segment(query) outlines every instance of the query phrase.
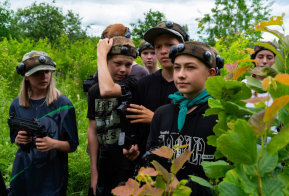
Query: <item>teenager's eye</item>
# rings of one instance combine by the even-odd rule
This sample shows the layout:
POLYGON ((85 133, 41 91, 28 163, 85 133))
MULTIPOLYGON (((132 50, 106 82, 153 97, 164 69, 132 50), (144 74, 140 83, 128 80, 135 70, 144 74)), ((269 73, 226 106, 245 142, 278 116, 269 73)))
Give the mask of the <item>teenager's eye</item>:
POLYGON ((160 49, 160 46, 155 46, 155 49, 160 49))
POLYGON ((175 66, 174 65, 174 69, 177 70, 181 67, 175 66))
POLYGON ((147 52, 143 52, 144 56, 145 55, 149 54, 147 52))
POLYGON ((196 67, 192 66, 189 66, 186 68, 190 69, 194 69, 196 67))
POLYGON ((50 72, 50 70, 46 70, 43 72, 48 73, 50 72))
POLYGON ((155 52, 152 52, 151 55, 155 55, 155 52))

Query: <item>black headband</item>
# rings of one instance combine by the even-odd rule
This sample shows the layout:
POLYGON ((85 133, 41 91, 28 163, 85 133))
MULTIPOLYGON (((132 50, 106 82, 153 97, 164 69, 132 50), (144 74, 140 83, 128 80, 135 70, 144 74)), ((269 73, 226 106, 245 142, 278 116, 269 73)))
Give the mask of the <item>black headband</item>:
POLYGON ((132 56, 133 58, 137 58, 138 54, 137 50, 136 49, 136 48, 128 46, 127 46, 115 45, 117 46, 112 46, 112 47, 109 53, 107 54, 116 55, 123 55, 132 56))

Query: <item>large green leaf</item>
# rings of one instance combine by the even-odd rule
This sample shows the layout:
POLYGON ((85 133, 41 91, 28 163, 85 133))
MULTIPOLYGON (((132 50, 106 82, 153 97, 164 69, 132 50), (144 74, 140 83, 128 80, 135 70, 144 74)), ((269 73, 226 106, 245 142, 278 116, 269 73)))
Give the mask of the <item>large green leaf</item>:
MULTIPOLYGON (((244 165, 244 170, 247 174, 252 176, 256 176, 255 172, 257 171, 257 166, 259 162, 259 173, 258 175, 262 177, 266 174, 273 171, 277 166, 278 160, 278 155, 277 153, 273 154, 269 154, 265 148, 262 152, 262 156, 260 160, 257 159, 255 164, 253 165, 244 165)), ((261 149, 258 149, 258 157, 260 156, 259 154, 261 151, 261 149)))
POLYGON ((223 177, 223 181, 229 182, 239 186, 240 184, 240 182, 237 174, 234 170, 229 170, 226 174, 224 179, 223 177))
POLYGON ((189 196, 192 191, 190 187, 189 189, 188 185, 187 187, 186 184, 188 180, 181 180, 176 187, 172 195, 173 196, 189 196))
POLYGON ((276 82, 277 83, 277 87, 276 90, 273 88, 269 88, 268 91, 274 100, 277 98, 281 97, 285 95, 289 95, 289 86, 287 85, 276 82))
POLYGON ((275 179, 267 175, 268 176, 264 176, 266 177, 261 178, 262 184, 262 188, 263 196, 284 196, 283 192, 282 191, 282 187, 284 186, 282 181, 278 179, 275 179))
POLYGON ((257 154, 257 140, 255 134, 250 126, 247 121, 239 119, 238 119, 234 125, 234 130, 230 130, 226 133, 220 136, 217 142, 218 149, 222 152, 221 153, 225 155, 228 159, 229 160, 237 164, 242 164, 240 163, 249 164, 253 164, 256 162, 257 154))
POLYGON ((262 178, 266 173, 273 171, 276 167, 278 162, 278 156, 277 152, 273 154, 268 153, 266 149, 265 150, 262 154, 263 154, 263 155, 260 161, 259 166, 259 174, 262 178))
POLYGON ((229 182, 224 181, 222 182, 218 185, 218 188, 220 196, 248 196, 248 194, 243 191, 240 187, 234 184, 229 182))
POLYGON ((279 173, 281 174, 278 174, 277 178, 283 182, 284 189, 283 187, 282 191, 286 194, 284 195, 289 195, 289 185, 288 187, 289 183, 289 175, 287 174, 279 173))
POLYGON ((214 188, 214 186, 204 179, 196 176, 189 175, 189 177, 192 181, 196 182, 201 185, 206 187, 213 188, 214 188))
POLYGON ((253 195, 259 195, 258 192, 259 188, 258 187, 257 178, 253 176, 248 176, 243 169, 244 168, 240 166, 242 165, 240 165, 235 168, 236 169, 230 170, 233 172, 237 175, 240 182, 241 182, 241 186, 244 191, 248 194, 253 195))
POLYGON ((275 69, 271 67, 266 66, 264 67, 260 70, 264 73, 265 77, 266 77, 270 76, 274 78, 278 73, 275 69))
POLYGON ((204 161, 200 164, 203 166, 204 171, 209 178, 220 178, 225 177, 227 171, 231 170, 232 169, 236 167, 233 165, 228 165, 230 164, 224 161, 220 160, 219 161, 213 162, 204 161))
POLYGON ((162 188, 164 191, 162 196, 165 196, 166 188, 166 184, 162 176, 157 176, 154 184, 155 188, 162 188))
POLYGON ((253 90, 258 93, 265 93, 268 92, 264 90, 262 86, 262 84, 259 80, 255 78, 250 76, 246 76, 247 81, 246 85, 253 90))
POLYGON ((218 135, 218 137, 224 133, 226 133, 229 128, 228 129, 227 122, 227 116, 226 112, 222 111, 224 112, 220 112, 218 115, 218 118, 219 120, 217 124, 213 127, 213 132, 214 132, 217 137, 218 135))
POLYGON ((269 143, 267 144, 267 148, 268 152, 273 154, 277 152, 284 147, 288 145, 289 141, 289 125, 283 127, 277 135, 271 139, 269 143))
POLYGON ((284 106, 280 111, 279 109, 278 116, 280 119, 284 127, 285 126, 289 124, 289 113, 286 109, 284 106))
POLYGON ((171 183, 172 179, 170 173, 161 165, 156 161, 154 160, 151 162, 152 164, 155 168, 155 169, 161 173, 164 179, 164 180, 166 183, 167 184, 171 183))
POLYGON ((190 150, 186 149, 183 153, 174 160, 171 166, 171 171, 174 175, 175 174, 182 168, 185 163, 190 157, 192 153, 190 150))
POLYGON ((247 99, 251 97, 251 92, 250 90, 244 83, 236 81, 225 81, 224 77, 218 76, 217 76, 209 78, 206 82, 206 88, 209 94, 215 98, 218 99, 222 99, 226 101, 230 100, 234 102, 237 101, 247 99))
POLYGON ((207 144, 212 146, 217 147, 217 140, 218 136, 214 135, 210 135, 212 136, 208 136, 207 139, 207 144))
POLYGON ((246 115, 252 115, 253 113, 253 112, 245 107, 242 107, 238 105, 235 103, 228 101, 224 101, 222 100, 221 102, 226 112, 226 113, 239 116, 240 117, 242 117, 246 115))
POLYGON ((265 123, 263 120, 266 110, 262 110, 262 111, 256 113, 251 116, 248 122, 251 126, 251 127, 258 138, 261 135, 265 135, 265 134, 271 127, 276 117, 271 119, 273 120, 269 121, 271 122, 265 123))

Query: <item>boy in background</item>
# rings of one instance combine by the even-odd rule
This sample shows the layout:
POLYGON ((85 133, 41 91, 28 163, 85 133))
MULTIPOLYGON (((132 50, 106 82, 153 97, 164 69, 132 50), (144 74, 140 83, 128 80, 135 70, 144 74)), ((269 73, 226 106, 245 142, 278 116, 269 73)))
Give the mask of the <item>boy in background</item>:
POLYGON ((154 47, 150 43, 145 41, 146 40, 142 40, 138 49, 139 54, 145 67, 149 72, 151 74, 155 72, 160 69, 158 65, 158 61, 156 56, 154 47))

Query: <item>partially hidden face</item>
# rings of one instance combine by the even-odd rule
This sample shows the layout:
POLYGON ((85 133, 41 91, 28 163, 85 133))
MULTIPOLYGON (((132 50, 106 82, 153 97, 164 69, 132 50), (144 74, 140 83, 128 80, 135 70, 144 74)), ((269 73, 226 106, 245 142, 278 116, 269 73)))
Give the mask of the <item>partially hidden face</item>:
POLYGON ((40 70, 42 71, 38 71, 29 76, 25 77, 25 80, 28 81, 29 81, 32 91, 41 91, 47 89, 50 83, 52 75, 52 71, 48 70, 40 70))
POLYGON ((173 65, 174 71, 173 76, 175 85, 180 92, 185 97, 189 99, 193 99, 193 98, 204 90, 205 90, 205 83, 208 78, 215 75, 215 69, 213 68, 209 68, 201 61, 197 58, 190 55, 180 55, 175 58, 174 67, 173 65))
POLYGON ((175 45, 177 46, 180 43, 176 37, 170 34, 161 34, 154 39, 154 43, 155 51, 157 58, 163 68, 171 68, 173 65, 169 57, 169 53, 172 46, 175 45))
POLYGON ((132 65, 134 61, 133 57, 124 55, 113 55, 108 61, 108 69, 114 82, 119 82, 130 74, 132 67, 132 65))
POLYGON ((157 55, 156 57, 155 51, 154 49, 148 48, 149 49, 144 49, 141 53, 141 57, 143 62, 146 67, 151 67, 157 64, 158 60, 157 59, 157 55))
POLYGON ((256 65, 256 67, 262 67, 266 66, 271 67, 275 62, 275 58, 274 53, 268 50, 260 50, 262 51, 258 52, 255 59, 258 61, 259 61, 259 63, 255 63, 256 65))

